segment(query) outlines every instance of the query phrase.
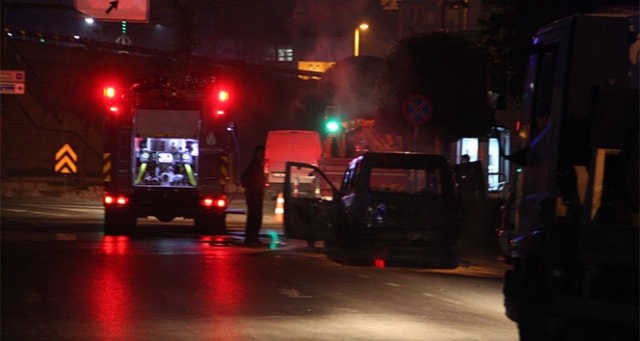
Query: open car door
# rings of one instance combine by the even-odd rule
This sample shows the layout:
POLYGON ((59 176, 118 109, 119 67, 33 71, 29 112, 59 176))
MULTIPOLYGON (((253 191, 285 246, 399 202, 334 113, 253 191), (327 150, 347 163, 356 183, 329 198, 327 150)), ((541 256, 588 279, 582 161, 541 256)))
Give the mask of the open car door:
POLYGON ((284 230, 286 238, 316 241, 329 241, 333 239, 339 201, 337 189, 318 168, 310 164, 294 162, 286 162, 283 194, 284 200, 284 230), (300 183, 294 174, 307 174, 315 179, 310 183, 300 183))

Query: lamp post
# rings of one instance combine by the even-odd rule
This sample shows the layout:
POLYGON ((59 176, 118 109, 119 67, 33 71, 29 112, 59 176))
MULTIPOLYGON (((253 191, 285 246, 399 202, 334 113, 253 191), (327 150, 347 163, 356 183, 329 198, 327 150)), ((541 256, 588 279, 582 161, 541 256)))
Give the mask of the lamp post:
POLYGON ((459 14, 458 22, 459 30, 463 31, 467 31, 469 4, 468 0, 442 0, 440 8, 441 10, 441 26, 440 28, 442 32, 447 30, 445 21, 446 13, 446 7, 458 10, 463 9, 463 18, 460 18, 459 14))
POLYGON ((365 23, 361 23, 355 30, 354 37, 354 56, 359 56, 359 46, 360 34, 360 30, 364 30, 368 29, 369 25, 365 23))

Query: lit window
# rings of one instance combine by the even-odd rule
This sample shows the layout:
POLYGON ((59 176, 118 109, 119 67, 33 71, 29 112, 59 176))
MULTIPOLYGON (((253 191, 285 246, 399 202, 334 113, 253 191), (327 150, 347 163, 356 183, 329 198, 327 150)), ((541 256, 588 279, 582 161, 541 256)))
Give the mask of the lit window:
POLYGON ((286 48, 278 48, 277 53, 277 61, 286 62, 293 61, 293 52, 292 48, 288 47, 284 47, 286 48))

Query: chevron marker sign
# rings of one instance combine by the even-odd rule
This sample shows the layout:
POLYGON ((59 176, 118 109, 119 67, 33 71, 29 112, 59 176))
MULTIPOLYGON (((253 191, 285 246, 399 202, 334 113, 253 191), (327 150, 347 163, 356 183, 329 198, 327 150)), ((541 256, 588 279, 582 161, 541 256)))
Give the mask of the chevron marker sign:
POLYGON ((73 150, 69 145, 70 144, 66 144, 56 153, 55 158, 56 164, 54 168, 55 172, 64 173, 77 173, 77 168, 76 163, 78 159, 76 154, 73 150))

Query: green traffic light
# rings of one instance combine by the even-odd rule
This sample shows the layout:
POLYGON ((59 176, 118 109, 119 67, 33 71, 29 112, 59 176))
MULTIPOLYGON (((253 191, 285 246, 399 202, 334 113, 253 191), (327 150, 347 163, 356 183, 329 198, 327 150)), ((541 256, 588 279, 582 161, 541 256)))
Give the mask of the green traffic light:
POLYGON ((337 121, 329 121, 328 123, 327 121, 326 127, 327 131, 332 132, 336 132, 339 130, 340 126, 337 121))

